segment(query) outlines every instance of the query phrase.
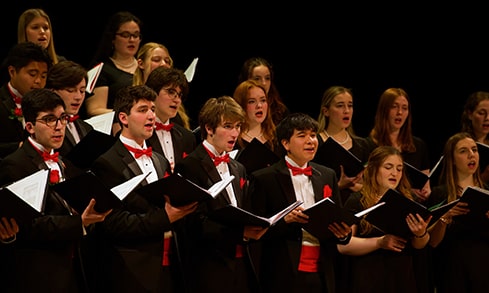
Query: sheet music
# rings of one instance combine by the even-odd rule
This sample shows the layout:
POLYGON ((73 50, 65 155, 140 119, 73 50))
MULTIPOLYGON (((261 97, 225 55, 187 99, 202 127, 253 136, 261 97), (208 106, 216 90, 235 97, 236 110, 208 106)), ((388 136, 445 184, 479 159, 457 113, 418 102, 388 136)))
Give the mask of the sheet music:
POLYGON ((47 184, 48 176, 50 170, 46 169, 47 170, 41 170, 29 176, 15 182, 5 187, 15 194, 20 198, 26 202, 36 210, 40 212, 42 211, 42 205, 45 194, 47 184))
POLYGON ((112 130, 112 126, 115 113, 114 111, 108 113, 97 115, 85 120, 85 122, 89 123, 94 129, 109 135, 111 135, 112 130))
POLYGON ((190 65, 189 66, 185 71, 184 73, 186 77, 188 82, 190 83, 192 80, 194 76, 196 68, 197 63, 199 58, 194 58, 190 65))

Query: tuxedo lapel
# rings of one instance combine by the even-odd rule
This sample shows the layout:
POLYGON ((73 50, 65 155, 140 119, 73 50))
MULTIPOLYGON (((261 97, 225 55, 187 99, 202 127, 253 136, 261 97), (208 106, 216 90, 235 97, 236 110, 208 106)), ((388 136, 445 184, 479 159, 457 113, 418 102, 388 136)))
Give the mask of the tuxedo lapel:
POLYGON ((285 159, 283 158, 277 163, 276 168, 278 174, 277 178, 285 196, 288 203, 291 203, 296 201, 296 197, 290 173, 285 163, 285 159))

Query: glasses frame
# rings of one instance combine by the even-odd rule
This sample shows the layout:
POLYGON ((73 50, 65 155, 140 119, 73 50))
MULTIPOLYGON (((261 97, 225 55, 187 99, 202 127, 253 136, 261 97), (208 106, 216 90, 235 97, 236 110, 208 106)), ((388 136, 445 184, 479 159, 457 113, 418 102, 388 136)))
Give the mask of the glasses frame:
POLYGON ((164 90, 168 96, 174 100, 175 99, 178 97, 182 100, 183 100, 183 92, 178 92, 173 88, 162 88, 162 90, 164 90))
POLYGON ((135 34, 125 31, 123 32, 115 33, 115 35, 122 37, 120 38, 129 39, 132 37, 132 38, 141 40, 142 38, 142 34, 140 33, 133 33, 135 34))
POLYGON ((68 124, 70 117, 68 114, 63 114, 59 117, 57 117, 53 115, 47 115, 42 117, 38 119, 36 119, 36 122, 40 122, 53 129, 57 129, 56 128, 58 124, 58 120, 61 124, 61 125, 65 126, 68 124))

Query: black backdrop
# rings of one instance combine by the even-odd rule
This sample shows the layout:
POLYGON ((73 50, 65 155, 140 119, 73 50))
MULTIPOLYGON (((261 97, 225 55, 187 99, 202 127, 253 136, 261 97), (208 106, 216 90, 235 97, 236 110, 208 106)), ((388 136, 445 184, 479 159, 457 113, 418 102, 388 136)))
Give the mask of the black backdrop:
POLYGON ((3 35, 0 47, 2 57, 16 41, 17 19, 23 10, 33 7, 43 8, 50 16, 53 26, 53 36, 58 53, 85 66, 89 63, 108 17, 117 10, 129 10, 143 20, 143 42, 152 41, 163 43, 168 47, 177 67, 185 69, 195 56, 199 58, 196 74, 191 84, 189 99, 185 103, 195 126, 197 113, 206 98, 232 94, 241 64, 248 57, 259 55, 273 62, 278 87, 290 110, 305 112, 317 118, 322 92, 329 86, 338 84, 353 88, 355 108, 353 124, 358 135, 366 136, 372 125, 378 97, 387 87, 403 87, 411 97, 414 133, 428 143, 433 163, 438 159, 445 139, 459 129, 460 114, 465 100, 470 93, 477 90, 489 90, 487 47, 487 18, 484 14, 485 9, 467 4, 463 6, 407 6, 397 3, 396 7, 361 5, 296 2, 290 5, 280 3, 272 8, 265 2, 234 2, 224 6, 205 1, 199 3, 138 1, 131 5, 98 1, 73 2, 60 5, 45 1, 22 2, 9 11, 4 10, 1 24, 3 35))

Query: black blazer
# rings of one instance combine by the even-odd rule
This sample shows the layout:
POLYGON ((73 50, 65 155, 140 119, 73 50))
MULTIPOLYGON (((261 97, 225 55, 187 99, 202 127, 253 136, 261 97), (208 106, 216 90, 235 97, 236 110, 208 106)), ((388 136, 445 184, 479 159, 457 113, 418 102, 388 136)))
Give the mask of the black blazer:
MULTIPOLYGON (((179 163, 179 162, 194 150, 196 146, 196 140, 194 134, 189 130, 175 123, 171 130, 171 134, 175 159, 175 164, 179 163)), ((147 144, 154 149, 152 150, 164 155, 163 149, 156 133, 156 131, 154 131, 152 136, 146 140, 147 144)))
MULTIPOLYGON (((262 249, 259 268, 260 274, 260 280, 264 292, 286 292, 292 288, 293 281, 296 277, 300 258, 302 243, 302 233, 300 225, 296 223, 287 224, 282 220, 275 225, 271 227, 261 239, 262 249)), ((291 177, 283 157, 278 162, 268 167, 253 172, 250 177, 250 192, 253 211, 258 215, 269 217, 296 201, 296 197, 291 177)), ((308 162, 314 171, 311 178, 316 202, 324 198, 324 186, 329 185, 331 192, 331 199, 338 204, 340 196, 335 170, 313 162, 308 162)), ((321 241, 321 265, 320 269, 324 275, 328 292, 335 292, 335 275, 333 263, 335 257, 337 241, 321 241)))
MULTIPOLYGON (((78 292, 86 285, 77 281, 84 276, 74 272, 81 272, 80 266, 78 266, 80 257, 77 247, 83 236, 82 222, 80 215, 73 215, 67 204, 57 195, 53 192, 48 192, 45 199, 44 215, 34 220, 31 226, 21 226, 15 244, 15 261, 11 269, 14 270, 16 288, 16 292, 78 292)), ((42 169, 47 169, 48 167, 32 144, 26 140, 20 148, 0 162, 0 185, 4 185, 26 177, 42 169)), ((64 164, 61 159, 58 163, 63 174, 65 174, 64 164)))
MULTIPOLYGON (((71 132, 68 127, 66 127, 65 136, 64 140, 62 145, 57 151, 63 156, 67 155, 76 144, 75 140, 71 132)), ((81 119, 78 119, 73 122, 77 130, 80 137, 80 140, 87 135, 89 131, 93 130, 93 127, 91 125, 80 118, 81 119)))
POLYGON ((0 136, 0 158, 4 157, 18 149, 20 142, 27 138, 28 134, 23 127, 21 120, 18 119, 12 116, 12 112, 16 107, 15 103, 12 96, 9 91, 7 84, 4 84, 0 89, 0 123, 1 127, 0 136))
MULTIPOLYGON (((118 292, 164 292, 166 284, 164 280, 165 274, 162 265, 164 232, 171 231, 172 227, 164 208, 160 208, 151 204, 134 191, 124 199, 122 208, 113 211, 106 217, 105 221, 97 224, 97 239, 99 247, 95 271, 98 277, 97 286, 97 291, 118 292)), ((110 188, 120 184, 137 175, 143 174, 132 155, 125 147, 119 138, 108 151, 96 159, 91 169, 110 188)), ((160 154, 154 151, 151 158, 156 169, 158 178, 163 178, 165 174, 171 172, 168 161, 160 154)), ((147 184, 145 179, 142 184, 147 184)))
MULTIPOLYGON (((233 284, 239 275, 243 278, 242 271, 238 271, 238 263, 242 261, 236 259, 236 248, 237 244, 243 244, 243 228, 224 225, 208 218, 208 214, 213 210, 231 204, 227 191, 223 190, 214 200, 202 202, 199 206, 197 211, 185 217, 185 233, 180 235, 185 235, 185 253, 181 254, 185 256, 184 261, 189 282, 195 292, 234 292, 233 284)), ((201 142, 188 156, 175 166, 175 172, 204 188, 209 188, 215 183, 222 180, 211 158, 201 142)), ((235 160, 231 159, 228 165, 230 173, 236 177, 231 183, 239 206, 246 209, 249 205, 247 195, 247 185, 245 167, 235 160)), ((257 281, 254 275, 254 268, 245 254, 245 268, 250 277, 251 286, 255 286, 257 281)))

